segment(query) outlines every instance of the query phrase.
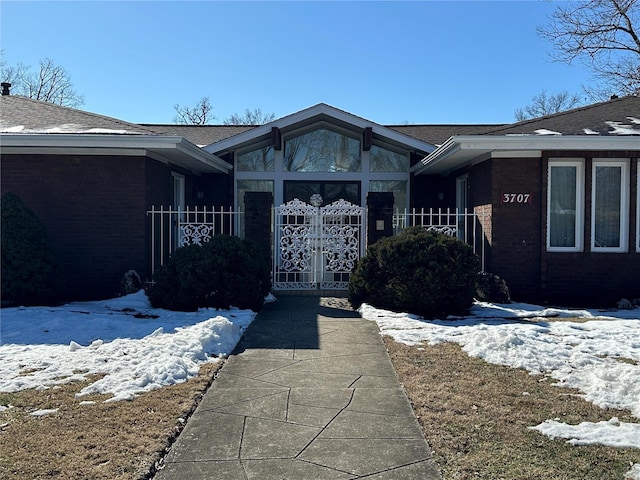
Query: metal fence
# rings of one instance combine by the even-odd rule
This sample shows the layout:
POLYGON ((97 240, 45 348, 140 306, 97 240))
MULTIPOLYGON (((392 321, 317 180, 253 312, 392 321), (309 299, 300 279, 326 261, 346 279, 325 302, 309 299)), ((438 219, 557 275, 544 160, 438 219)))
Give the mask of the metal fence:
MULTIPOLYGON (((201 245, 216 235, 235 235, 242 236, 243 213, 232 209, 200 207, 177 209, 153 206, 146 214, 150 219, 151 245, 150 257, 152 274, 169 259, 171 255, 177 248, 188 245, 201 245)), ((473 211, 450 209, 413 209, 394 214, 393 219, 394 234, 398 234, 406 228, 413 226, 423 227, 430 231, 456 237, 464 241, 473 247, 473 251, 481 258, 481 270, 485 271, 486 253, 490 238, 491 213, 483 210, 473 211)))
POLYGON ((201 245, 216 235, 235 235, 238 230, 239 221, 241 217, 241 213, 228 208, 187 207, 186 209, 159 206, 158 208, 152 206, 151 210, 147 211, 147 215, 150 219, 151 245, 151 270, 152 274, 167 261, 173 252, 180 247, 190 245, 201 245))
POLYGON ((455 237, 464 241, 473 247, 473 252, 480 257, 482 271, 485 271, 486 253, 486 248, 488 244, 489 236, 485 230, 486 226, 490 224, 490 213, 481 213, 473 211, 454 209, 422 209, 406 210, 402 213, 398 212, 393 216, 393 226, 395 236, 408 227, 417 226, 425 228, 430 231, 455 237))

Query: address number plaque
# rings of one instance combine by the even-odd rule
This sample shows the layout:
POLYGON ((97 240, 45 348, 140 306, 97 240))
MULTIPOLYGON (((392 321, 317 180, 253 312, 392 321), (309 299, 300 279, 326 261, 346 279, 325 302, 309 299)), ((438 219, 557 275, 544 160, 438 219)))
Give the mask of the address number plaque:
POLYGON ((502 193, 502 197, 501 203, 506 204, 531 204, 531 193, 502 193))

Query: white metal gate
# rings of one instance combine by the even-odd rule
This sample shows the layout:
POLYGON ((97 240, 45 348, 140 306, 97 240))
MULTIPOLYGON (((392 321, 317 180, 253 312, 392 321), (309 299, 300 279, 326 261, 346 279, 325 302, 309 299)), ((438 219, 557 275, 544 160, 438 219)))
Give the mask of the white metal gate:
POLYGON ((365 209, 341 199, 321 208, 322 198, 316 194, 311 197, 311 205, 296 199, 275 208, 275 245, 273 274, 275 290, 347 290, 350 274, 364 249, 363 221, 365 209))

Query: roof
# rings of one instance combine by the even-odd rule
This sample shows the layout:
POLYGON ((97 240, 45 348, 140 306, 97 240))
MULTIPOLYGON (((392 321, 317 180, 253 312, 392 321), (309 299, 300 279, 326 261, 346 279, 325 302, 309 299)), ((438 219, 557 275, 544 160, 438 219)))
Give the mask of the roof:
POLYGON ((216 156, 203 150, 181 136, 163 135, 147 127, 87 112, 19 96, 5 95, 0 97, 0 145, 3 154, 34 153, 45 154, 61 154, 120 155, 124 156, 145 155, 165 163, 172 163, 197 172, 229 172, 233 166, 216 156))
POLYGON ((222 140, 209 145, 204 149, 219 155, 253 143, 260 139, 265 139, 269 138, 273 127, 280 129, 283 133, 320 122, 326 121, 353 130, 371 128, 373 137, 426 154, 434 150, 435 146, 431 143, 406 134, 401 131, 383 126, 326 104, 322 103, 275 120, 266 124, 254 127, 222 140))
POLYGON ((22 133, 26 134, 39 133, 86 133, 109 134, 130 134, 151 135, 156 133, 152 130, 143 126, 81 110, 74 109, 15 95, 2 95, 0 99, 0 133, 22 133))
POLYGON ((388 126, 388 128, 395 130, 404 134, 435 145, 441 145, 450 137, 456 135, 479 135, 503 126, 505 124, 452 124, 432 125, 424 124, 422 125, 398 125, 388 126))
POLYGON ((496 135, 547 135, 551 134, 574 135, 640 135, 640 96, 627 96, 599 103, 581 107, 558 113, 503 126, 486 131, 485 134, 496 135))
POLYGON ((543 151, 640 151, 640 97, 628 96, 543 117, 524 121, 490 130, 480 135, 454 135, 436 150, 427 156, 412 168, 413 173, 444 174, 467 164, 484 161, 489 158, 525 158, 540 157, 543 151))
MULTIPOLYGON (((141 125, 161 134, 178 135, 187 139, 198 146, 206 146, 226 139, 253 129, 260 125, 182 125, 160 124, 141 124, 141 125)), ((464 124, 434 125, 424 124, 422 125, 394 125, 386 127, 402 134, 433 145, 440 145, 453 135, 463 135, 482 134, 502 126, 504 124, 488 124, 474 125, 464 124)))
POLYGON ((258 126, 236 125, 187 125, 155 124, 142 124, 142 126, 161 134, 178 135, 201 147, 220 141, 252 129, 258 126))

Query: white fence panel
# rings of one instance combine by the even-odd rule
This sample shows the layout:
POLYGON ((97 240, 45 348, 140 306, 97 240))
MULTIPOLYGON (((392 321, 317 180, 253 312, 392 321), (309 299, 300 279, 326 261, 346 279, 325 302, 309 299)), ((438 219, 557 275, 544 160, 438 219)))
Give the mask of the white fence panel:
POLYGON ((412 210, 394 214, 393 220, 394 234, 398 234, 407 227, 418 226, 433 232, 456 237, 472 246, 474 253, 480 257, 482 271, 485 271, 486 249, 489 241, 489 237, 484 230, 484 226, 490 224, 491 215, 487 213, 481 213, 473 211, 454 209, 412 209, 412 210))
POLYGON ((216 235, 233 235, 238 231, 237 227, 242 214, 229 208, 203 207, 191 207, 175 209, 171 207, 158 207, 152 206, 151 210, 147 211, 147 215, 150 219, 151 245, 151 268, 152 274, 167 261, 175 250, 183 246, 192 245, 202 245, 216 235))

